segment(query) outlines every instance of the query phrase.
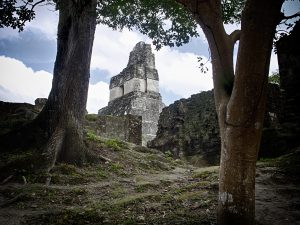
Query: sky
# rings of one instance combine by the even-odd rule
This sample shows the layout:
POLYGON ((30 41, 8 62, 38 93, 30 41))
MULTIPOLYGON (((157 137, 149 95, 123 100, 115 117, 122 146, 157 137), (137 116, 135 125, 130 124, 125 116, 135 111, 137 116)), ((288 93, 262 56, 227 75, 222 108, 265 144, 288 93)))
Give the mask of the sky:
MULTIPOLYGON (((26 102, 34 104, 35 99, 41 97, 47 98, 51 88, 53 68, 56 54, 56 38, 58 18, 58 12, 49 6, 37 7, 36 14, 36 18, 32 22, 27 23, 23 32, 19 32, 10 28, 0 28, 0 101, 17 102, 26 102)), ((200 37, 192 39, 190 43, 178 48, 178 47, 173 48, 165 47, 158 51, 152 46, 156 61, 156 65, 159 75, 160 92, 164 103, 168 105, 181 98, 187 98, 191 95, 202 91, 211 90, 213 87, 211 66, 210 61, 207 65, 209 69, 208 73, 202 74, 199 68, 197 57, 209 58, 209 54, 207 42, 200 29, 200 37)), ((111 77, 116 75, 122 71, 126 66, 128 61, 129 55, 136 43, 142 41, 151 44, 151 40, 145 36, 136 31, 123 30, 122 32, 113 30, 103 25, 97 25, 94 41, 90 73, 91 73, 88 96, 87 109, 89 113, 96 113, 101 108, 107 106, 109 99, 109 82, 111 77)), ((273 52, 270 67, 270 72, 278 70, 277 56, 273 52)), ((228 25, 225 28, 228 33, 240 27, 237 25, 228 25)))

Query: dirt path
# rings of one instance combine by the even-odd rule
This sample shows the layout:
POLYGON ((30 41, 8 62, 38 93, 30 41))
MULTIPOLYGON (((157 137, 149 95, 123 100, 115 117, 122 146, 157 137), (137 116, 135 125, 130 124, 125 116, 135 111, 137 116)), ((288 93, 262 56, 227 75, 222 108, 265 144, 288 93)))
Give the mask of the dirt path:
MULTIPOLYGON (((20 197, 16 202, 0 208, 0 224, 11 225, 24 224, 24 218, 40 218, 32 224, 51 224, 58 216, 77 221, 82 218, 88 222, 79 224, 122 224, 114 221, 114 214, 101 214, 101 217, 91 218, 95 216, 94 212, 108 209, 115 210, 119 217, 119 222, 123 217, 128 220, 130 224, 162 224, 166 225, 175 224, 181 225, 186 224, 215 224, 215 213, 217 194, 217 179, 218 167, 200 168, 176 168, 170 171, 162 171, 151 174, 142 174, 131 177, 125 177, 82 185, 52 185, 48 187, 38 184, 29 184, 25 186, 9 184, 5 186, 0 186, 0 202, 7 201, 7 192, 15 196, 22 190, 25 195, 20 197), (61 214, 66 210, 73 210, 77 212, 79 208, 80 214, 61 214), (93 211, 91 207, 100 204, 104 204, 93 211), (49 222, 40 222, 48 217, 51 213, 49 222), (105 217, 104 222, 92 223, 100 219, 105 217), (81 216, 88 212, 87 217, 81 216)), ((257 171, 256 186, 256 219, 258 225, 300 225, 300 187, 282 175, 273 167, 259 167, 257 171)), ((58 223, 54 224, 67 224, 67 222, 58 223)))
POLYGON ((260 225, 300 225, 300 188, 299 183, 294 180, 288 178, 282 174, 274 167, 265 167, 263 168, 258 168, 257 172, 256 183, 256 219, 260 225))

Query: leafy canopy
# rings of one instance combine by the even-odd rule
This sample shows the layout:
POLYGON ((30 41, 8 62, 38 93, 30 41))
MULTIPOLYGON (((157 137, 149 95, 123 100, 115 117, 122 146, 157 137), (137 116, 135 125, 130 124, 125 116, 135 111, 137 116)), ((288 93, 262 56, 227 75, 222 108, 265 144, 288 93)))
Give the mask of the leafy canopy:
MULTIPOLYGON (((108 26, 114 29, 135 29, 148 36, 153 40, 153 43, 158 49, 165 45, 172 47, 181 45, 189 42, 191 37, 198 37, 197 25, 192 15, 174 0, 98 0, 97 9, 98 17, 97 22, 108 26)), ((59 2, 64 0, 0 0, 0 28, 7 27, 11 27, 20 31, 24 29, 25 23, 32 21, 35 17, 35 10, 36 6, 50 4, 56 4, 56 8, 59 9, 59 2)), ((224 24, 240 23, 242 13, 246 0, 221 0, 223 17, 224 24)), ((294 15, 286 17, 283 16, 282 21, 285 26, 284 32, 278 31, 277 39, 289 33, 285 31, 291 29, 296 22, 290 19, 300 17, 300 11, 294 15)))
POLYGON ((99 1, 97 10, 98 14, 98 22, 109 26, 115 29, 121 29, 125 28, 138 30, 142 33, 150 37, 153 41, 153 43, 158 49, 165 45, 172 47, 181 45, 189 42, 190 38, 198 36, 197 30, 197 25, 190 13, 186 11, 183 7, 173 0, 112 0, 99 1))
MULTIPOLYGON (((165 45, 172 47, 175 46, 180 46, 183 44, 188 43, 191 37, 196 37, 200 34, 197 33, 197 24, 190 12, 174 0, 163 0, 165 1, 157 0, 104 0, 98 2, 98 22, 109 26, 115 29, 121 29, 125 28, 138 30, 142 33, 150 37, 153 41, 153 43, 158 49, 165 45)), ((242 10, 243 10, 246 0, 222 0, 222 8, 224 24, 240 22, 242 10)))
POLYGON ((23 31, 26 22, 29 22, 35 18, 35 7, 42 4, 51 4, 57 1, 45 0, 0 0, 0 28, 7 27, 11 27, 14 29, 18 29, 19 31, 23 31))
POLYGON ((280 77, 278 69, 277 71, 272 72, 271 75, 269 75, 268 79, 269 83, 272 83, 280 85, 280 77))
POLYGON ((240 23, 241 19, 242 12, 245 5, 246 0, 222 0, 221 2, 222 6, 223 20, 225 24, 229 24, 240 23))
MULTIPOLYGON (((34 11, 29 8, 28 8, 26 4, 22 5, 23 4, 19 5, 17 4, 17 0, 2 0, 4 1, 0 1, 0 28, 7 27, 11 27, 15 29, 17 28, 22 31, 24 27, 26 21, 31 21, 34 17, 35 16, 34 11)), ((33 1, 29 1, 28 5, 29 4, 33 1)))
MULTIPOLYGON (((158 49, 165 45, 172 47, 181 45, 189 42, 191 37, 198 37, 197 25, 191 14, 187 11, 179 4, 174 0, 103 0, 99 0, 97 6, 98 17, 97 22, 108 26, 114 29, 122 29, 127 28, 131 30, 135 29, 148 36, 152 39, 155 46, 158 49)), ((39 5, 48 4, 57 4, 60 0, 0 0, 0 28, 5 27, 11 27, 20 31, 24 29, 25 23, 29 22, 35 18, 35 7, 39 5)), ((223 17, 225 23, 233 23, 239 21, 242 10, 245 0, 222 0, 223 8, 223 17)))

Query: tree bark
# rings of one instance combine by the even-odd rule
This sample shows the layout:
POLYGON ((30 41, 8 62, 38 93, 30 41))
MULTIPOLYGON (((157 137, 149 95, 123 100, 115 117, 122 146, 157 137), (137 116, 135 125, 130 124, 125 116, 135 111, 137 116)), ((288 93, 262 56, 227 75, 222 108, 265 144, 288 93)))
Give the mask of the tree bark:
POLYGON ((52 168, 57 160, 80 165, 85 161, 86 155, 86 150, 83 141, 83 129, 82 124, 85 113, 90 73, 90 65, 96 22, 96 0, 65 0, 63 1, 58 1, 57 6, 59 10, 59 17, 57 47, 57 51, 52 84, 52 88, 45 106, 42 111, 34 121, 32 126, 38 128, 44 136, 47 144, 42 144, 39 148, 42 158, 42 162, 35 167, 48 171, 52 168))
POLYGON ((257 157, 260 144, 265 108, 267 86, 271 52, 276 26, 279 22, 280 16, 280 11, 283 0, 272 1, 268 0, 249 0, 246 4, 242 17, 241 32, 236 69, 235 80, 232 94, 228 103, 224 127, 224 138, 222 141, 222 147, 220 169, 219 203, 218 212, 218 218, 219 224, 242 224, 254 224, 255 220, 255 173, 257 157))
POLYGON ((38 173, 43 172, 49 172, 57 161, 80 165, 87 160, 95 160, 96 158, 85 147, 83 139, 83 121, 86 110, 86 106, 90 72, 90 64, 96 24, 96 10, 97 0, 61 0, 56 2, 59 13, 59 17, 57 45, 57 52, 53 75, 52 88, 45 106, 36 119, 20 128, 12 131, 0 137, 0 152, 8 154, 15 152, 30 153, 32 159, 27 159, 9 163, 1 168, 0 177, 11 173, 12 170, 21 170, 34 172, 38 173))
POLYGON ((176 0, 187 8, 194 16, 205 33, 211 51, 213 74, 215 101, 221 136, 221 149, 220 172, 218 218, 218 225, 233 225, 237 224, 250 225, 254 224, 255 218, 255 171, 262 130, 262 126, 264 117, 269 65, 272 47, 272 42, 276 26, 279 22, 281 6, 284 0, 248 0, 243 13, 241 31, 237 31, 227 36, 222 23, 221 2, 217 0, 199 1, 176 0), (240 38, 235 75, 233 68, 233 51, 234 43, 240 38))

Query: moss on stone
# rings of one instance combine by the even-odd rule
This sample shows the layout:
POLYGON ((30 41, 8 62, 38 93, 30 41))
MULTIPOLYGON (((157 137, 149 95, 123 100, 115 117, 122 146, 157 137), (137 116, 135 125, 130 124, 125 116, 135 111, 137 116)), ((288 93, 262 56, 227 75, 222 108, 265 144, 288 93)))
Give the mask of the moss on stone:
POLYGON ((86 116, 85 114, 85 119, 92 122, 97 121, 98 115, 96 114, 87 114, 86 116))

